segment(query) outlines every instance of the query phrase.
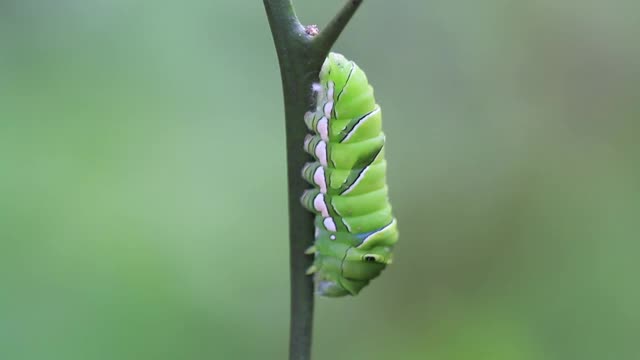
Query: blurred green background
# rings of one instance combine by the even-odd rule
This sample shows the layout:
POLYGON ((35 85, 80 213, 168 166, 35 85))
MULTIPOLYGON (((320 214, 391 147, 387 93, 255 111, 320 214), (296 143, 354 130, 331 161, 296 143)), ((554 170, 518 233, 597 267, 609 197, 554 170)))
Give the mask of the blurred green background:
MULTIPOLYGON (((9 360, 180 359, 285 359, 287 351, 289 287, 283 106, 276 56, 261 1, 7 0, 0 1, 0 358, 9 360)), ((391 196, 402 234, 393 265, 357 298, 317 300, 314 359, 501 360, 638 359, 640 325, 638 267, 640 207, 640 90, 639 3, 635 1, 398 1, 367 0, 335 48, 365 68, 384 112, 391 196)), ((325 24, 343 1, 296 0, 296 10, 304 23, 325 24)))

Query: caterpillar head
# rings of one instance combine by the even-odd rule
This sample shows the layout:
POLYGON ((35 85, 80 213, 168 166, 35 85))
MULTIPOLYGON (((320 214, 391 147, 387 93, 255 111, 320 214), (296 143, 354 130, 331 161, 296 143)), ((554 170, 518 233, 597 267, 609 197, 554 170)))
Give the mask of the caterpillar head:
POLYGON ((362 288, 357 288, 360 283, 366 284, 372 279, 378 277, 387 264, 391 264, 390 252, 386 249, 382 248, 378 248, 366 250, 359 249, 355 247, 351 247, 347 252, 341 267, 341 275, 345 282, 345 287, 349 290, 357 292, 362 288))
POLYGON ((315 280, 316 284, 316 292, 320 295, 332 297, 337 297, 349 295, 356 295, 374 278, 378 276, 387 265, 391 263, 390 254, 390 250, 383 248, 368 250, 363 250, 352 247, 343 250, 342 255, 324 258, 321 267, 321 271, 317 272, 315 280))

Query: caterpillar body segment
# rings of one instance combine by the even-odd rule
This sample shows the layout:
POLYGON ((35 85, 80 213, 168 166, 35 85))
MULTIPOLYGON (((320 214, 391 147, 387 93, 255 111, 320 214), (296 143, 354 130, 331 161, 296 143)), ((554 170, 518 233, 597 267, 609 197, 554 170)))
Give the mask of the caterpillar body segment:
POLYGON ((316 161, 308 163, 302 168, 302 177, 314 187, 302 193, 301 200, 304 207, 316 215, 315 221, 316 233, 314 245, 306 251, 316 257, 309 271, 314 277, 317 294, 332 297, 356 295, 392 261, 391 251, 398 238, 397 220, 392 215, 386 182, 386 162, 384 158, 385 136, 382 130, 382 115, 365 74, 355 63, 336 53, 330 53, 320 70, 319 83, 313 85, 316 97, 315 108, 304 115, 304 122, 311 132, 305 139, 303 147, 316 161))

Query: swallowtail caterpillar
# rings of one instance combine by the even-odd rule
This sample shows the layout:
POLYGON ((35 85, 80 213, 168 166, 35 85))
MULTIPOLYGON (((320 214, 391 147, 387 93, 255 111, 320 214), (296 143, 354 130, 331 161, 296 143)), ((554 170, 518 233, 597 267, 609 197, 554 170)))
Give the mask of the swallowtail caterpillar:
POLYGON ((306 113, 304 119, 307 126, 313 133, 305 137, 304 148, 316 161, 307 163, 302 170, 302 177, 315 187, 305 191, 300 199, 304 207, 315 214, 315 243, 306 252, 315 255, 314 263, 306 273, 314 276, 316 294, 333 297, 357 294, 391 262, 391 249, 398 239, 397 223, 391 212, 386 181, 386 162, 384 156, 385 136, 382 131, 380 107, 376 103, 365 73, 352 61, 337 53, 330 53, 322 66, 319 76, 320 82, 313 85, 316 100, 315 109, 306 113))

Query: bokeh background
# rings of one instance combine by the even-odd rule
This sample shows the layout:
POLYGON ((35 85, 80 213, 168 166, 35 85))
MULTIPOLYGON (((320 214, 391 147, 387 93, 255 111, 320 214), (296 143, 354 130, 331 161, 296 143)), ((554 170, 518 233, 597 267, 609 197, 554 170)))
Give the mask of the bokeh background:
MULTIPOLYGON (((9 360, 216 359, 285 359, 287 351, 289 287, 283 106, 277 60, 261 1, 7 0, 0 1, 0 358, 9 360)), ((314 359, 495 360, 640 359, 639 223, 640 219, 640 46, 640 7, 638 1, 460 1, 367 0, 335 48, 365 68, 384 112, 392 203, 402 228, 393 266, 356 298, 317 300, 314 359)), ((296 0, 294 4, 303 23, 324 25, 341 4, 341 0, 296 0)))

